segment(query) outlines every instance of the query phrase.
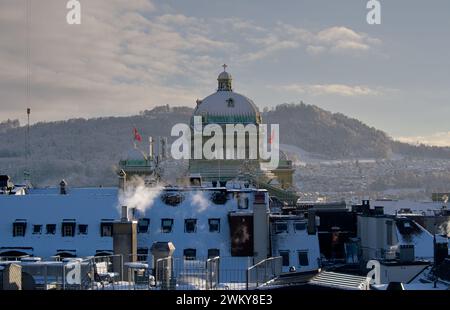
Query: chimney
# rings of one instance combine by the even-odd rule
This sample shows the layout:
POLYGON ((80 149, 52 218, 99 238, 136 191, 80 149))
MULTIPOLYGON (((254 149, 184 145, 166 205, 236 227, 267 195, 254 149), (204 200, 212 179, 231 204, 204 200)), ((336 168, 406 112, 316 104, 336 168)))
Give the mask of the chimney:
POLYGON ((160 154, 159 153, 160 159, 160 160, 164 160, 167 159, 167 137, 160 137, 160 146, 159 150, 160 154))
POLYGON ((362 203, 362 211, 363 215, 369 215, 370 213, 370 201, 368 200, 363 200, 362 203))
POLYGON ((268 206, 265 201, 266 195, 264 192, 257 192, 254 194, 253 213, 253 236, 258 236, 258 238, 253 238, 254 258, 254 264, 258 263, 263 260, 268 258, 270 255, 270 244, 269 221, 269 211, 268 206))
POLYGON ((66 190, 67 183, 64 179, 59 183, 60 187, 60 194, 62 195, 66 195, 67 193, 67 188, 66 190))
POLYGON ((121 220, 113 223, 113 247, 114 255, 121 255, 123 264, 118 260, 113 260, 113 270, 119 271, 121 278, 125 281, 129 281, 129 273, 122 269, 122 266, 124 265, 129 262, 137 262, 137 221, 130 221, 128 218, 128 210, 127 206, 122 206, 122 211, 121 220))
POLYGON ((154 157, 153 143, 153 139, 150 135, 149 140, 149 159, 153 159, 154 157))
POLYGON ((121 209, 121 222, 127 222, 129 221, 128 214, 128 207, 126 206, 122 206, 121 209))
POLYGON ((126 186, 126 174, 124 170, 120 170, 118 174, 119 180, 119 191, 125 192, 126 186))

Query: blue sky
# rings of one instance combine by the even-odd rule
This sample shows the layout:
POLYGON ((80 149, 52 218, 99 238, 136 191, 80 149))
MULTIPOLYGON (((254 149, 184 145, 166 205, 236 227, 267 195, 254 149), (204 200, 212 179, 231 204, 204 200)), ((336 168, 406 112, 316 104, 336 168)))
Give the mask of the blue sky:
POLYGON ((419 141, 440 145, 450 145, 450 59, 450 2, 443 0, 424 1, 412 0, 382 1, 382 25, 368 25, 366 21, 366 0, 325 1, 321 0, 229 0, 225 1, 207 0, 108 0, 80 1, 82 5, 82 25, 70 26, 65 23, 66 8, 63 0, 31 1, 31 98, 29 103, 24 94, 26 77, 24 0, 3 0, 0 5, 0 119, 22 118, 27 104, 33 108, 33 121, 114 115, 129 115, 162 104, 195 106, 195 99, 205 97, 216 89, 216 76, 225 62, 234 77, 234 89, 252 98, 261 109, 285 102, 306 102, 334 112, 341 112, 387 132, 391 136, 413 142, 419 141))

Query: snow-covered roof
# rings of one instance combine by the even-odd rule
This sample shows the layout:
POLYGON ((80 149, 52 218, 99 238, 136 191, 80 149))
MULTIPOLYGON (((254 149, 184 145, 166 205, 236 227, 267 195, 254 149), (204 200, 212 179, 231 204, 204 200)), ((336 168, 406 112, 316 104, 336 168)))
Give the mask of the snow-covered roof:
POLYGON ((396 218, 396 226, 397 236, 399 241, 399 245, 414 245, 414 251, 416 259, 422 260, 420 259, 429 260, 434 258, 434 252, 433 235, 416 222, 410 219, 404 218, 396 218))
POLYGON ((231 91, 218 91, 203 99, 194 112, 194 115, 203 115, 205 114, 209 116, 251 116, 256 117, 259 113, 258 109, 254 102, 247 97, 235 92, 231 91))
POLYGON ((394 215, 398 211, 402 209, 411 209, 411 211, 420 213, 425 212, 432 210, 440 210, 444 206, 450 206, 442 202, 426 202, 406 200, 376 200, 370 203, 373 207, 378 206, 384 206, 384 213, 394 215))

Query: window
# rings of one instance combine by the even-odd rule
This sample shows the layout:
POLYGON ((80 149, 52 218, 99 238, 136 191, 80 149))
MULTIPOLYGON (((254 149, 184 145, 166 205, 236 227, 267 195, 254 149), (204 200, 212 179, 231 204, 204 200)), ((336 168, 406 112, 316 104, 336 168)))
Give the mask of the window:
POLYGON ((185 249, 183 252, 184 259, 187 260, 195 260, 196 258, 196 249, 185 249))
POLYGON ((42 232, 42 225, 33 225, 33 234, 41 234, 42 232))
POLYGON ((147 261, 148 255, 148 250, 149 252, 148 248, 138 248, 137 251, 137 260, 140 261, 147 261))
POLYGON ((298 265, 301 266, 307 266, 309 265, 308 252, 307 250, 300 250, 302 251, 298 251, 298 265))
POLYGON ((218 257, 220 256, 220 250, 218 249, 208 249, 208 259, 218 257))
POLYGON ((238 201, 238 208, 241 209, 248 209, 249 205, 249 201, 248 197, 244 197, 246 198, 240 199, 238 201))
POLYGON ((24 237, 26 232, 26 221, 18 220, 13 223, 13 236, 16 237, 24 237))
POLYGON ((69 221, 63 221, 61 229, 62 237, 73 237, 75 233, 75 226, 76 226, 75 222, 69 221))
POLYGON ((113 223, 111 222, 102 222, 101 225, 100 229, 101 231, 101 237, 112 237, 113 235, 113 223))
POLYGON ((56 231, 56 224, 47 224, 46 227, 46 234, 50 234, 54 235, 56 231))
POLYGON ((230 99, 226 100, 228 107, 233 107, 235 106, 234 101, 234 99, 232 98, 228 98, 230 99))
POLYGON ((87 235, 88 229, 88 225, 84 224, 80 224, 79 226, 78 224, 78 234, 83 235, 87 235))
POLYGON ((287 222, 275 222, 275 233, 287 233, 288 231, 288 226, 287 222))
POLYGON ((295 231, 302 231, 306 229, 306 223, 304 222, 294 222, 294 227, 295 231))
POLYGON ((161 222, 161 231, 164 233, 170 233, 172 232, 173 224, 174 220, 172 219, 162 219, 161 222))
POLYGON ((138 220, 138 228, 137 226, 138 233, 147 233, 149 228, 150 221, 151 220, 147 218, 143 218, 138 220))
POLYGON ((209 231, 212 232, 220 232, 220 219, 209 219, 209 231))
POLYGON ((285 250, 283 251, 279 251, 279 253, 282 258, 282 266, 290 266, 289 257, 289 251, 285 250))
POLYGON ((185 222, 185 232, 188 233, 195 233, 196 231, 196 226, 197 220, 195 219, 186 219, 185 222))

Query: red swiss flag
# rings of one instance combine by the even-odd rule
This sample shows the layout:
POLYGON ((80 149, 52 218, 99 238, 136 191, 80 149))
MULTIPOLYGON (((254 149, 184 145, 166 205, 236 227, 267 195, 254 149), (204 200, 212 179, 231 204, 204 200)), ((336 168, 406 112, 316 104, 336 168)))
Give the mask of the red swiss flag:
POLYGON ((142 142, 142 138, 137 129, 135 127, 133 131, 134 135, 134 140, 137 141, 142 142))

